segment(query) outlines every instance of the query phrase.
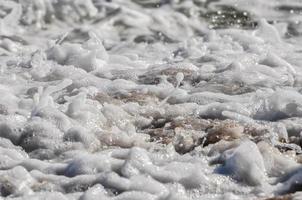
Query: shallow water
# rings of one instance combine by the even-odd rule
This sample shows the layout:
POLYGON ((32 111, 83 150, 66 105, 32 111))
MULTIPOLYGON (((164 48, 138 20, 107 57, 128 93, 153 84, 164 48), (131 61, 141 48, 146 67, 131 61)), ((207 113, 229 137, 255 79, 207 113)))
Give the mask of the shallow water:
POLYGON ((156 199, 174 200, 195 199, 267 199, 273 197, 288 199, 302 199, 301 184, 302 79, 302 35, 302 2, 298 0, 132 0, 100 0, 74 1, 34 0, 12 1, 4 0, 0 5, 0 198, 11 199, 111 199, 115 200, 156 199))

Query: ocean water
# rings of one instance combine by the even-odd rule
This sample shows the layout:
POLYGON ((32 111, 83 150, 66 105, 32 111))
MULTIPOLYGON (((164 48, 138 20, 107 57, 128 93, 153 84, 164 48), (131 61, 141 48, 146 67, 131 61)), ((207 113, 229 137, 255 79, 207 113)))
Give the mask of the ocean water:
POLYGON ((302 23, 302 1, 298 0, 106 0, 1 0, 0 5, 0 199, 64 199, 87 200, 99 199, 110 200, 143 200, 289 199, 302 199, 302 149, 302 23))

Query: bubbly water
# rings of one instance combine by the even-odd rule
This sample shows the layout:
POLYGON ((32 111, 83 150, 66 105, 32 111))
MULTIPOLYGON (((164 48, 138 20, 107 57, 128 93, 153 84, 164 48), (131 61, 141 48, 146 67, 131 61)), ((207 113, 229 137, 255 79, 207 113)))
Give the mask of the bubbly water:
POLYGON ((19 0, 0 0, 0 199, 32 199, 127 200, 266 199, 277 197, 284 199, 302 199, 302 149, 302 0, 296 0, 19 0))

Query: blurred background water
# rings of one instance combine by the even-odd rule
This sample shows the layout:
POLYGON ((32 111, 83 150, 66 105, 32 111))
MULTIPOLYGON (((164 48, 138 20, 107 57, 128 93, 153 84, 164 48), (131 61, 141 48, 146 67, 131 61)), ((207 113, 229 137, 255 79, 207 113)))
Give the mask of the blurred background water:
POLYGON ((271 23, 286 23, 288 26, 288 35, 297 36, 301 34, 302 30, 301 24, 302 16, 302 0, 162 0, 158 1, 148 0, 131 0, 134 2, 145 8, 160 9, 161 7, 173 5, 180 12, 188 16, 197 16, 209 22, 211 27, 215 29, 218 29, 230 27, 236 27, 246 29, 254 29, 257 25, 257 21, 262 18, 264 18, 271 23))

